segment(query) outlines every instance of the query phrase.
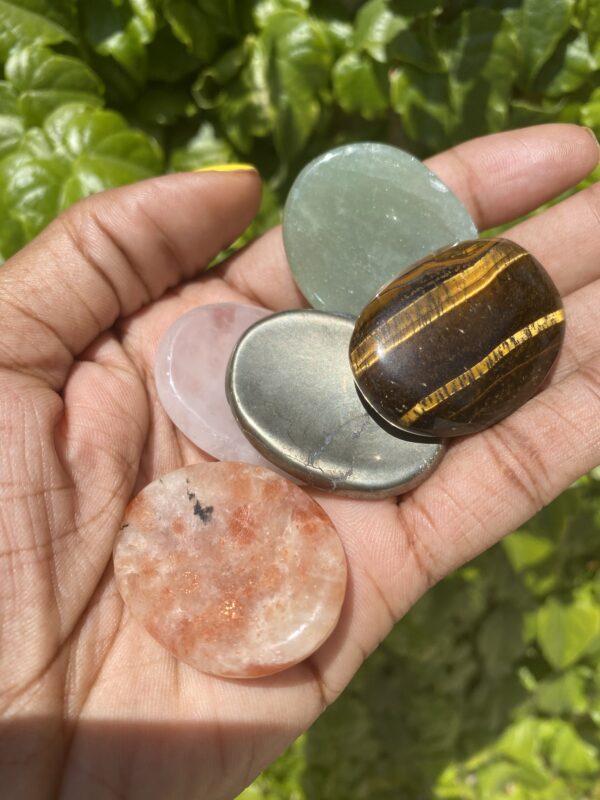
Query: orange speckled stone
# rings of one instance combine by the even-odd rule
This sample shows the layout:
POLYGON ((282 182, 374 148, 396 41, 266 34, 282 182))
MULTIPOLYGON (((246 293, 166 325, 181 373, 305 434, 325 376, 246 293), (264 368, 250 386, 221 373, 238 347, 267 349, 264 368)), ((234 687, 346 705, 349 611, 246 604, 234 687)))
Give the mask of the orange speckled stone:
POLYGON ((175 657, 202 671, 230 678, 258 677, 274 673, 304 660, 324 642, 337 624, 346 588, 346 562, 341 542, 332 523, 320 506, 296 485, 262 467, 232 462, 211 462, 179 469, 148 485, 129 505, 113 552, 118 589, 134 617, 175 657))

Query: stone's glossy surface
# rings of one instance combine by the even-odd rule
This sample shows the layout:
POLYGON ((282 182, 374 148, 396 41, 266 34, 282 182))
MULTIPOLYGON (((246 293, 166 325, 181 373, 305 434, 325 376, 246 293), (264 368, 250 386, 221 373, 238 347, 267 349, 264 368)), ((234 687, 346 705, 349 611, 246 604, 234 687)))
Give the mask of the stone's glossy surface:
POLYGON ((194 444, 213 457, 222 460, 235 460, 269 466, 243 435, 230 411, 225 394, 225 374, 230 355, 240 336, 253 324, 272 313, 257 307, 235 304, 214 304, 194 308, 171 325, 160 341, 155 360, 155 378, 158 394, 162 404, 172 421, 194 444))
POLYGON ((232 356, 228 379, 228 397, 241 426, 255 446, 276 465, 309 484, 327 490, 358 497, 380 497, 396 495, 415 486, 433 470, 443 453, 443 444, 388 433, 374 420, 362 402, 356 390, 347 355, 354 319, 312 310, 282 312, 258 323, 243 336, 232 356))
POLYGON ((409 432, 445 437, 478 432, 512 413, 539 389, 558 354, 564 335, 564 313, 557 289, 539 262, 521 247, 505 238, 464 242, 431 255, 415 265, 414 269, 383 288, 359 316, 350 345, 350 357, 357 384, 366 401, 387 421, 409 432))
POLYGON ((289 194, 284 211, 283 230, 285 250, 296 281, 310 304, 318 309, 357 314, 383 285, 407 269, 416 261, 440 247, 477 236, 477 230, 466 209, 454 194, 421 162, 406 152, 384 144, 362 143, 344 146, 326 153, 312 162, 300 173, 289 194))
POLYGON ((148 485, 129 505, 113 552, 118 589, 134 617, 175 657, 206 673, 235 678, 257 677, 277 672, 306 658, 324 642, 337 623, 345 593, 346 563, 341 542, 328 516, 315 501, 293 483, 261 467, 229 462, 196 464, 171 473, 148 485))

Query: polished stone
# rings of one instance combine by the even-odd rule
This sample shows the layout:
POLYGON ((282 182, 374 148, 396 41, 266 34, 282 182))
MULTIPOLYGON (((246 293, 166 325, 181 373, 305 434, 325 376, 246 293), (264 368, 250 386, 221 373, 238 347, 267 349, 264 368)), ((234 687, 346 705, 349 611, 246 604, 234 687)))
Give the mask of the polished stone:
POLYGON ((278 467, 313 486, 355 497, 381 497, 395 495, 414 487, 434 469, 443 453, 442 444, 400 434, 390 435, 373 417, 362 402, 356 389, 347 355, 354 319, 313 310, 282 312, 258 323, 243 336, 232 356, 228 379, 228 397, 235 415, 252 444, 278 467))
POLYGON ((309 495, 287 480, 261 467, 229 462, 209 462, 181 468, 148 485, 129 505, 113 552, 117 586, 132 615, 176 658, 204 672, 232 678, 251 678, 275 673, 305 659, 328 638, 339 618, 346 586, 346 563, 342 545, 329 517, 309 495))
POLYGON ((436 249, 477 235, 476 227, 464 206, 442 181, 417 159, 404 151, 384 144, 361 143, 340 147, 324 154, 309 164, 299 175, 291 189, 284 210, 283 233, 286 254, 297 283, 310 304, 317 309, 357 314, 382 286, 407 269, 416 261, 436 249))
POLYGON ((518 245, 506 239, 467 241, 426 257, 410 271, 383 288, 358 318, 350 346, 350 358, 357 385, 368 404, 392 425, 416 434, 446 437, 475 433, 503 419, 528 400, 542 385, 558 354, 564 335, 564 313, 559 293, 539 261, 518 245))
POLYGON ((212 457, 222 460, 233 460, 269 466, 241 432, 229 408, 225 394, 225 374, 230 355, 240 336, 253 324, 271 313, 265 309, 253 306, 229 303, 200 306, 186 313, 170 326, 160 341, 155 360, 155 380, 159 398, 163 407, 176 426, 197 446, 212 457))

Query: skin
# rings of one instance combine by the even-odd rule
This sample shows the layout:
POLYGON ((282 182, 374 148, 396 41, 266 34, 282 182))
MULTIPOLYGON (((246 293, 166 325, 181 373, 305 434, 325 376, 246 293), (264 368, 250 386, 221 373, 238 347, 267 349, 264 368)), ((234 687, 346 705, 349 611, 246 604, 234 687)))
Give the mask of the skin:
MULTIPOLYGON (((254 172, 209 173, 168 176, 98 195, 71 208, 0 270, 0 783, 11 798, 161 798, 232 798, 334 700, 391 627, 432 584, 512 531, 600 460, 600 184, 513 228, 507 235, 529 249, 548 268, 564 297, 567 317, 566 342, 554 374, 545 389, 511 417, 486 432, 454 443, 439 468, 422 486, 397 501, 357 501, 314 493, 336 524, 348 556, 350 580, 342 617, 334 634, 312 658, 274 677, 238 682, 211 678, 173 660, 129 615, 116 591, 110 556, 127 500, 147 483, 172 470, 205 458, 170 422, 157 401, 151 370, 156 344, 168 325, 189 309, 205 302, 251 302, 279 310, 303 304, 287 268, 279 229, 270 232, 218 269, 200 277, 205 264, 248 225, 259 205, 260 179, 254 172)), ((462 198, 481 229, 518 217, 575 184, 595 167, 600 152, 589 132, 576 126, 550 125, 476 139, 430 160, 429 166, 462 198)))

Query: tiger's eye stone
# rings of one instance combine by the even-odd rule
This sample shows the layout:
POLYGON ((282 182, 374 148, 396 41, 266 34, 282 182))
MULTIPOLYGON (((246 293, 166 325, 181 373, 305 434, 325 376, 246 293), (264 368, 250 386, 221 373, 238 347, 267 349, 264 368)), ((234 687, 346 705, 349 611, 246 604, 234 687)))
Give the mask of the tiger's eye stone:
POLYGON ((384 287, 359 315, 350 344, 350 360, 356 383, 365 400, 387 421, 402 430, 428 436, 449 437, 479 432, 514 412, 540 388, 558 354, 564 335, 564 312, 558 291, 540 263, 524 249, 505 238, 463 242, 439 251, 418 262, 413 269, 384 287))
POLYGON ((296 282, 309 303, 316 309, 356 315, 381 287, 420 259, 438 248, 477 236, 477 229, 466 208, 447 186, 419 160, 403 150, 384 144, 367 142, 342 146, 323 154, 304 168, 293 184, 285 205, 283 221, 283 237, 286 254, 296 282))

